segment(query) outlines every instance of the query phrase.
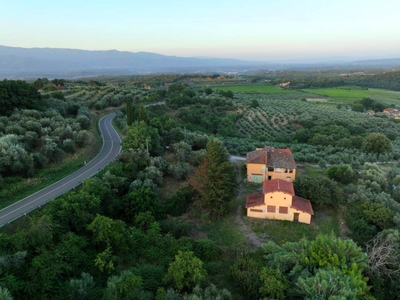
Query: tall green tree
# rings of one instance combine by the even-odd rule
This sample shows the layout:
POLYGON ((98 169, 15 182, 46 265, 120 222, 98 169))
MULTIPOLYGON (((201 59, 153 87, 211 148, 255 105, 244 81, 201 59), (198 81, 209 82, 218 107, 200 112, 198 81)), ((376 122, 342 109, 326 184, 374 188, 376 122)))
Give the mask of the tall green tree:
POLYGON ((131 99, 127 99, 126 102, 126 109, 127 125, 130 126, 131 126, 134 121, 134 117, 133 110, 131 102, 131 99))
POLYGON ((93 240, 96 244, 100 244, 105 245, 108 247, 113 247, 113 249, 119 249, 124 246, 125 223, 120 220, 114 220, 104 216, 98 214, 91 223, 87 227, 93 234, 93 240))
POLYGON ((131 151, 139 148, 143 145, 146 150, 151 154, 156 156, 160 154, 163 149, 160 143, 160 137, 157 128, 148 125, 143 121, 139 122, 134 122, 130 127, 127 134, 124 139, 122 143, 123 150, 127 151, 127 150, 131 151))
MULTIPOLYGON (((357 244, 351 240, 343 240, 332 235, 320 235, 314 240, 310 240, 303 239, 298 242, 288 243, 278 245, 272 242, 262 245, 265 252, 265 261, 267 266, 274 269, 279 268, 282 272, 291 282, 288 289, 288 293, 296 293, 304 298, 313 299, 308 297, 317 290, 320 297, 315 299, 332 299, 328 297, 330 296, 357 295, 357 298, 367 297, 370 288, 367 284, 368 278, 364 277, 363 273, 367 266, 368 260, 367 256, 357 244), (333 290, 330 290, 329 282, 332 282, 332 286, 333 290)), ((334 299, 355 299, 353 298, 339 297, 334 299)))
POLYGON ((122 201, 124 211, 123 213, 127 222, 132 222, 137 214, 148 211, 154 216, 158 215, 161 209, 157 198, 157 194, 152 191, 149 188, 141 187, 134 190, 128 194, 124 196, 122 201))
POLYGON ((234 263, 230 267, 229 274, 235 284, 240 287, 244 294, 248 296, 251 299, 256 299, 260 298, 260 289, 262 285, 260 274, 263 264, 262 256, 257 253, 250 253, 237 258, 234 263))
POLYGON ((11 115, 14 109, 16 108, 20 109, 24 108, 29 109, 41 109, 44 105, 41 95, 37 90, 35 86, 24 81, 20 80, 15 81, 13 80, 4 80, 0 82, 0 115, 11 115))
POLYGON ((114 275, 114 276, 109 277, 107 283, 107 287, 105 291, 104 299, 116 300, 121 299, 121 300, 136 299, 149 299, 148 294, 147 297, 138 297, 139 294, 144 291, 141 290, 142 284, 142 278, 132 273, 131 271, 126 270, 121 272, 119 276, 114 275))
POLYGON ((53 217, 54 222, 62 227, 62 230, 72 230, 76 232, 84 231, 88 223, 92 221, 100 210, 100 198, 93 194, 90 194, 83 190, 66 193, 64 196, 51 201, 46 207, 46 212, 53 217))
POLYGON ((344 165, 346 164, 342 165, 335 165, 328 168, 327 173, 328 177, 334 180, 345 184, 349 183, 354 179, 355 173, 353 169, 350 165, 344 165))
POLYGON ((200 259, 196 257, 192 251, 180 251, 180 249, 175 257, 175 261, 171 263, 168 269, 168 273, 165 278, 166 281, 174 281, 174 286, 180 290, 185 289, 189 289, 195 285, 201 282, 205 279, 206 275, 206 271, 203 267, 203 263, 200 259))
POLYGON ((267 267, 263 267, 260 273, 260 278, 262 282, 262 286, 260 287, 259 291, 261 295, 275 299, 285 299, 285 292, 289 286, 289 282, 285 276, 281 273, 279 269, 272 269, 267 267))
POLYGON ((362 144, 362 148, 367 152, 374 153, 377 155, 377 159, 379 160, 379 155, 385 152, 390 151, 393 147, 393 146, 389 138, 387 138, 385 134, 379 133, 372 133, 365 137, 365 138, 362 144))
POLYGON ((212 218, 218 218, 225 214, 227 210, 229 202, 234 194, 237 183, 235 177, 234 169, 228 158, 228 154, 221 142, 213 138, 208 141, 206 155, 202 164, 197 169, 194 176, 190 177, 189 184, 200 194, 200 205, 205 209, 206 209, 212 218))
POLYGON ((138 119, 137 121, 139 122, 144 121, 142 122, 148 123, 148 117, 146 109, 142 103, 139 107, 138 115, 138 119))
POLYGON ((301 277, 299 279, 296 283, 299 291, 308 299, 358 299, 357 294, 357 290, 352 286, 351 277, 347 276, 338 270, 334 269, 332 270, 318 269, 314 277, 309 277, 305 278, 301 277))
POLYGON ((298 176, 294 182, 296 194, 300 196, 310 200, 312 204, 320 207, 330 206, 333 207, 337 206, 341 197, 341 191, 338 187, 337 183, 330 179, 325 177, 321 177, 315 178, 308 176, 298 176))

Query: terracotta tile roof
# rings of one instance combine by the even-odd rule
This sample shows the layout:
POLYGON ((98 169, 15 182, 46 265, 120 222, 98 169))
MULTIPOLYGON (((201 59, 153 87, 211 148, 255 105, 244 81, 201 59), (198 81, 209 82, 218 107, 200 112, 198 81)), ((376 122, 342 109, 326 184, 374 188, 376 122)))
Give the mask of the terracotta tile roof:
POLYGON ((274 149, 276 150, 269 151, 267 159, 268 163, 267 163, 269 167, 274 167, 290 169, 294 169, 296 168, 296 164, 293 157, 292 152, 288 153, 287 150, 291 151, 288 149, 274 149))
POLYGON ((246 208, 262 205, 264 204, 264 194, 260 193, 253 193, 255 194, 251 194, 247 195, 246 202, 246 208))
POLYGON ((274 167, 290 169, 296 169, 296 164, 293 157, 292 153, 290 149, 276 149, 272 147, 266 146, 263 148, 255 151, 247 152, 246 163, 265 164, 270 167, 274 167))
POLYGON ((294 196, 292 199, 292 203, 291 208, 297 209, 297 210, 308 213, 311 215, 313 215, 314 214, 310 200, 302 198, 298 196, 294 196))
POLYGON ((252 151, 247 153, 246 159, 246 163, 267 164, 267 152, 264 150, 255 150, 257 151, 252 151))
POLYGON ((265 194, 271 192, 280 191, 289 194, 293 197, 295 195, 293 185, 292 183, 284 180, 278 179, 274 179, 272 180, 264 181, 263 184, 263 193, 265 194))
POLYGON ((288 148, 279 148, 281 149, 277 149, 277 150, 288 153, 288 154, 292 154, 291 150, 288 148))

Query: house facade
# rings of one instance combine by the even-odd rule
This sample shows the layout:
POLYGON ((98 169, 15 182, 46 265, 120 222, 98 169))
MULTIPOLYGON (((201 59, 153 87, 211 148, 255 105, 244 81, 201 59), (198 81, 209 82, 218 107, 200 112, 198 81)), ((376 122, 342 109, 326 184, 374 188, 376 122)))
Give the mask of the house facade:
POLYGON ((400 111, 398 109, 394 108, 386 108, 385 110, 384 108, 383 114, 387 115, 389 117, 387 118, 394 119, 400 119, 400 111))
POLYGON ((368 110, 364 112, 364 114, 372 116, 375 115, 375 111, 371 110, 368 110))
POLYGON ((279 179, 291 182, 295 180, 297 167, 290 149, 276 149, 272 147, 266 146, 263 148, 258 148, 254 151, 247 153, 246 161, 247 171, 247 181, 260 183, 268 180, 279 179))
POLYGON ((307 199, 302 198, 295 195, 293 185, 292 183, 281 179, 275 179, 263 182, 263 189, 262 193, 248 194, 246 201, 247 216, 254 218, 269 219, 284 220, 310 224, 313 213, 311 202, 307 199))

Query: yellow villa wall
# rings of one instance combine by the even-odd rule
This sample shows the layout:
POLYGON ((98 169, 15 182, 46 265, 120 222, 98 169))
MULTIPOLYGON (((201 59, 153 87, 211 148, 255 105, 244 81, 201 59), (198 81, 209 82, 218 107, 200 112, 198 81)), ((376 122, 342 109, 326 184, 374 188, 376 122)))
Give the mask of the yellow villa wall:
POLYGON ((292 201, 292 195, 277 191, 272 193, 265 194, 264 202, 265 204, 263 205, 247 208, 247 216, 249 217, 267 219, 273 219, 293 221, 294 217, 294 213, 299 213, 299 222, 309 224, 311 223, 311 215, 307 213, 290 208, 292 201), (286 214, 279 213, 279 206, 288 207, 288 213, 286 214), (275 206, 275 213, 267 212, 267 205, 271 205, 275 206), (262 210, 262 212, 252 211, 253 210, 262 210))
MULTIPOLYGON (((294 215, 294 213, 299 213, 299 218, 298 222, 302 223, 311 224, 311 215, 302 211, 301 211, 294 209, 289 209, 291 210, 291 214, 294 215)), ((294 217, 293 215, 292 219, 292 221, 294 217)))
POLYGON ((271 176, 271 179, 279 179, 287 181, 287 177, 289 177, 292 179, 289 181, 293 182, 295 180, 296 174, 296 168, 295 170, 294 168, 292 173, 284 173, 285 169, 281 168, 281 172, 280 173, 272 172, 263 172, 263 167, 267 168, 265 164, 253 164, 249 163, 248 165, 247 163, 247 180, 250 181, 252 180, 252 175, 262 175, 263 177, 263 181, 264 181, 268 180, 268 176, 271 176))
POLYGON ((250 181, 252 180, 252 175, 263 175, 263 181, 267 180, 268 177, 267 177, 266 173, 262 171, 262 168, 265 167, 265 164, 247 164, 247 180, 250 181))

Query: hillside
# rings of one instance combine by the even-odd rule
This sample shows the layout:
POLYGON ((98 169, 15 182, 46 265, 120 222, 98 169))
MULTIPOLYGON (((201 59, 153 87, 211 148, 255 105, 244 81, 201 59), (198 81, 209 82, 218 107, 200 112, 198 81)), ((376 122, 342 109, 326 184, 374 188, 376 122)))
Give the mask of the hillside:
POLYGON ((249 61, 235 59, 215 58, 203 58, 168 56, 149 52, 133 52, 112 50, 100 51, 95 51, 72 49, 50 48, 27 48, 0 46, 0 78, 17 79, 35 79, 39 77, 58 78, 68 78, 107 75, 124 75, 158 73, 251 73, 262 70, 333 70, 348 70, 379 69, 395 68, 400 66, 400 58, 374 60, 354 61, 311 60, 301 61, 249 61))
POLYGON ((70 49, 38 48, 25 48, 0 46, 0 76, 22 76, 52 74, 59 76, 67 77, 91 75, 112 74, 119 75, 123 74, 159 72, 172 72, 177 71, 184 72, 211 71, 217 71, 223 68, 229 67, 230 68, 252 66, 260 63, 231 59, 199 58, 189 58, 163 55, 145 52, 124 52, 115 50, 99 51, 93 51, 70 49))

